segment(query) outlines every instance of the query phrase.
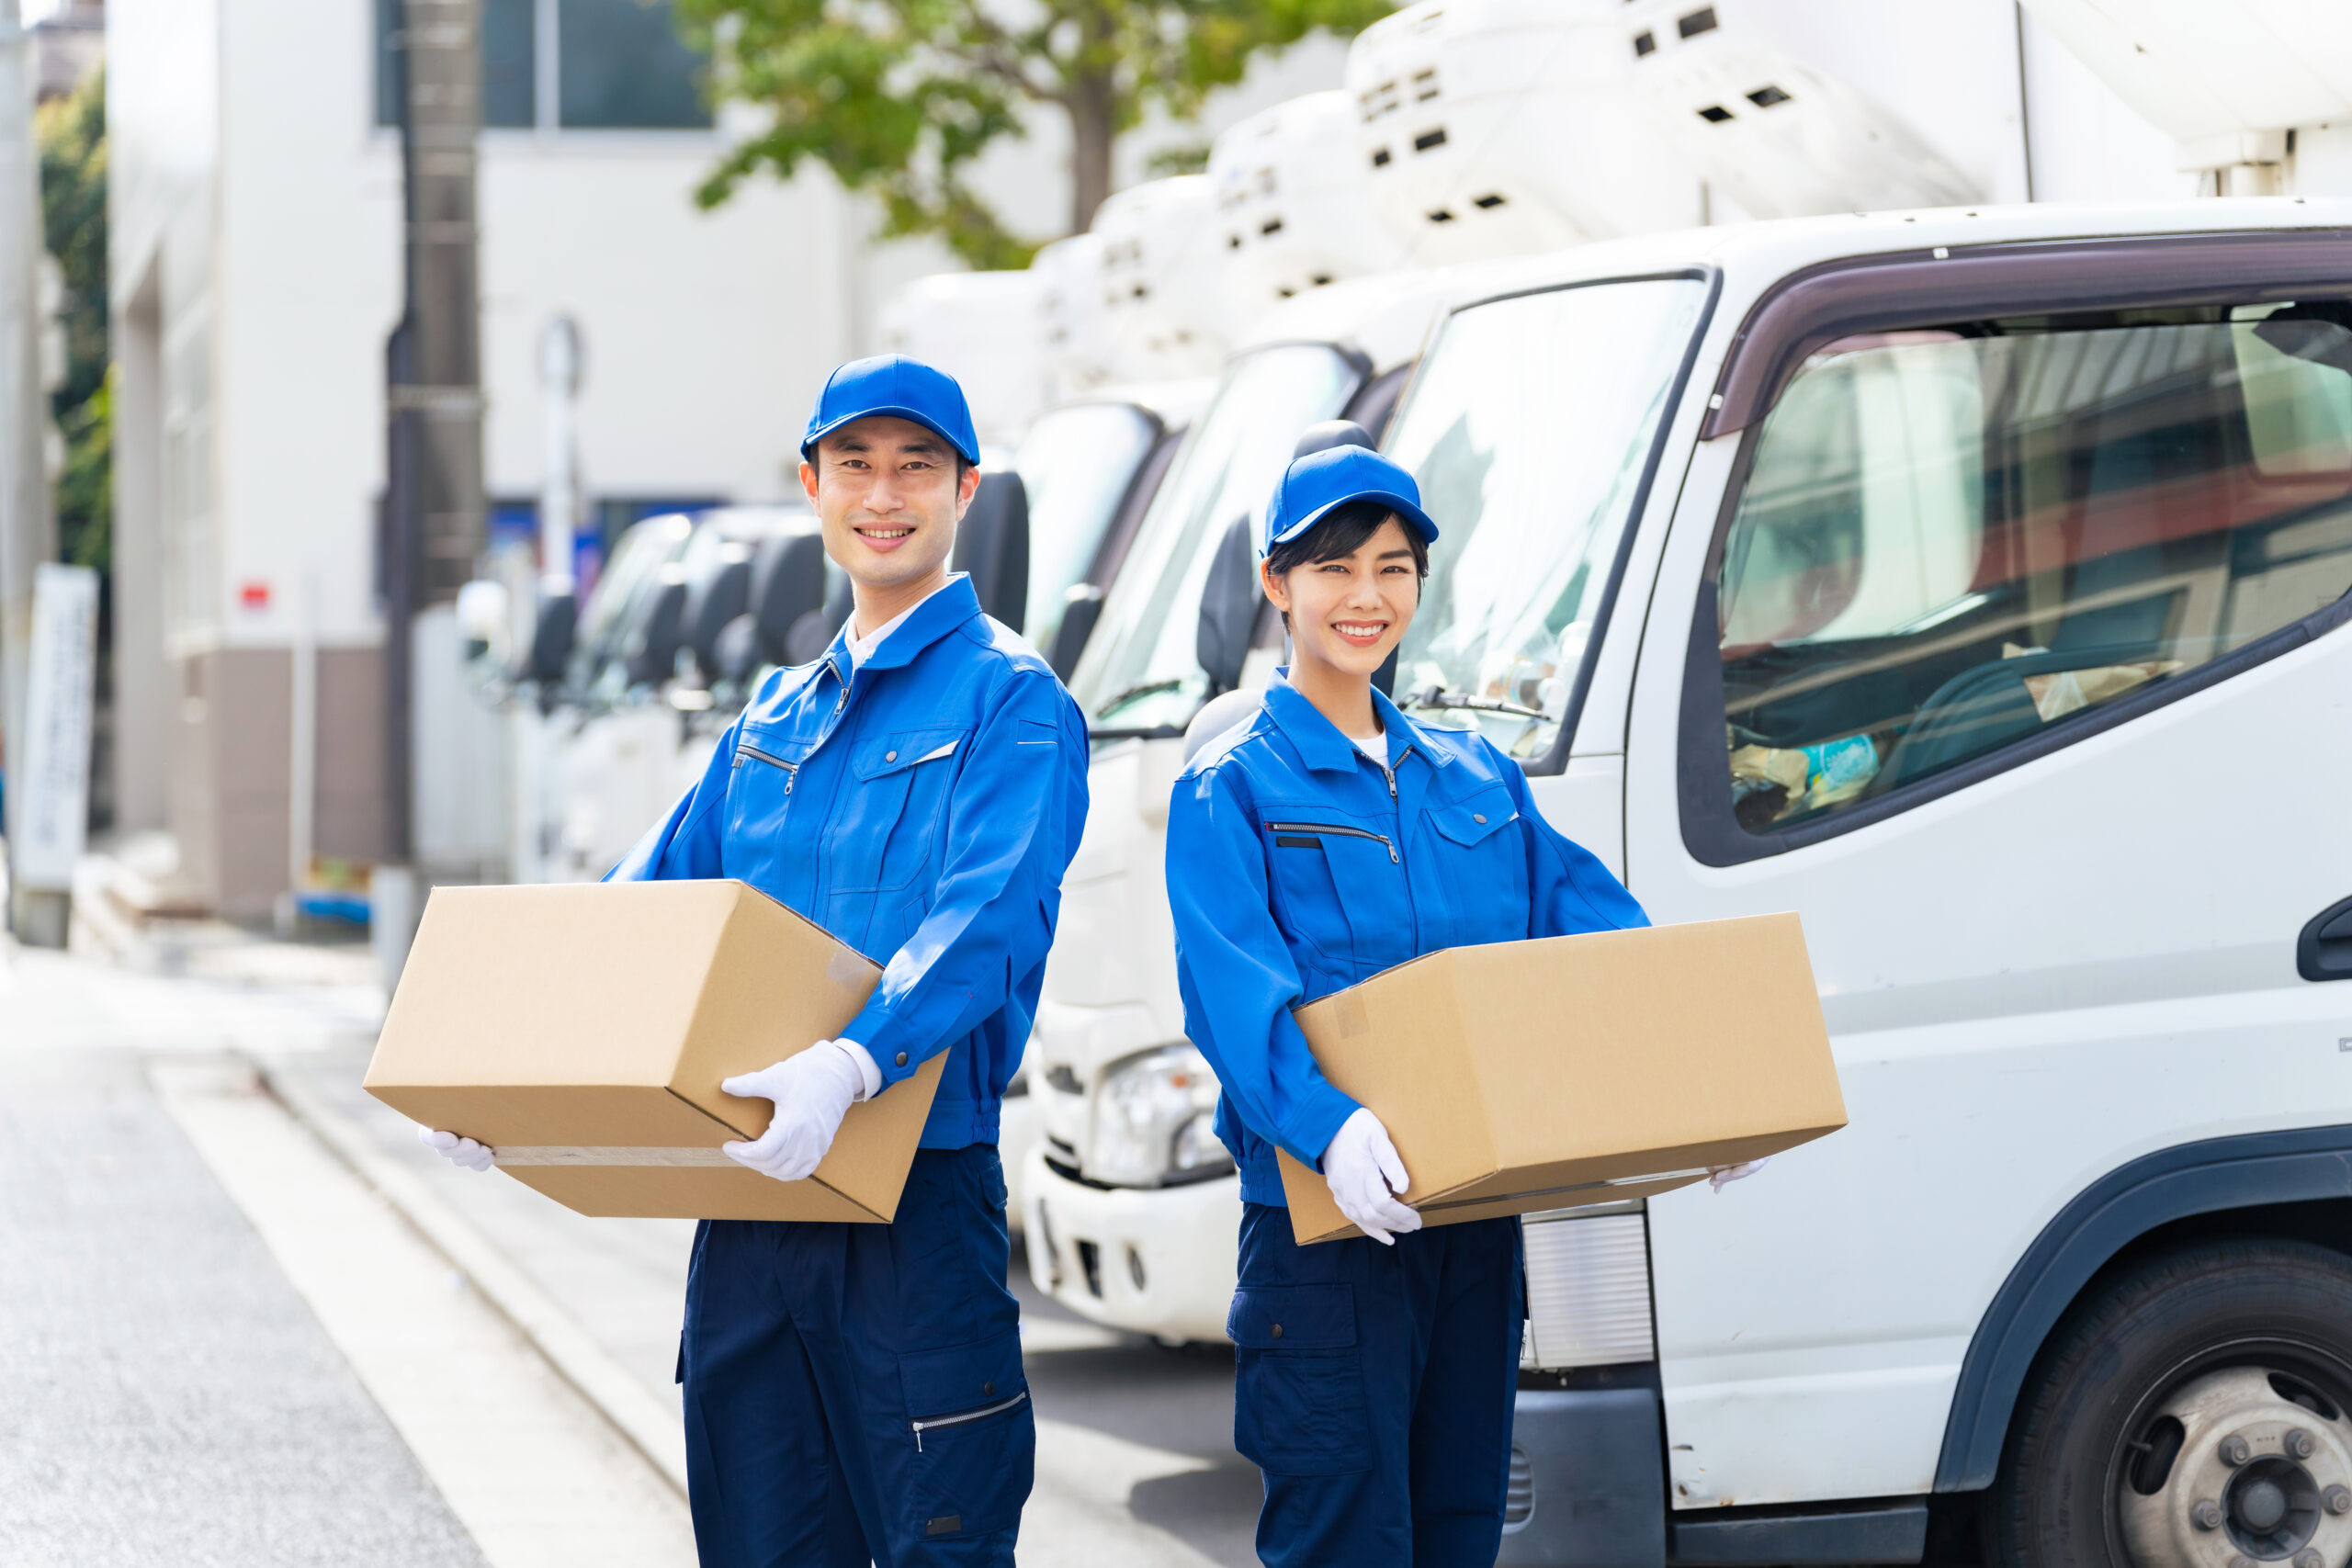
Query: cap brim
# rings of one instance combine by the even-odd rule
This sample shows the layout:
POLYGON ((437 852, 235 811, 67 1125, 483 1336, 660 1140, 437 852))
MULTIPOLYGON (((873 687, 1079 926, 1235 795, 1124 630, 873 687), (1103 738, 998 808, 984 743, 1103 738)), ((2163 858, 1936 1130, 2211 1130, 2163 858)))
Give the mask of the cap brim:
POLYGON ((1298 537, 1331 512, 1342 506, 1368 501, 1381 504, 1409 525, 1428 545, 1436 542, 1440 530, 1417 503, 1395 492, 1383 490, 1366 490, 1336 498, 1291 523, 1279 536, 1268 539, 1267 549, 1298 537))
POLYGON ((813 460, 814 449, 825 436, 860 420, 875 417, 897 417, 917 423, 937 434, 967 463, 977 467, 981 462, 978 450, 967 450, 959 443, 956 435, 922 412, 902 405, 883 405, 846 413, 808 433, 800 448, 804 460, 813 460))

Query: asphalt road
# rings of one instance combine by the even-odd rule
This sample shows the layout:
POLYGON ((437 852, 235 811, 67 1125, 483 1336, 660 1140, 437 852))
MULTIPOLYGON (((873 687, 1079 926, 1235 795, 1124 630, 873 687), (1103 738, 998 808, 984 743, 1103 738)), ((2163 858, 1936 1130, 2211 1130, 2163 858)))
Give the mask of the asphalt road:
POLYGON ((413 1568, 481 1568, 484 1559, 340 1351, 152 1092, 139 1052, 107 1048, 40 1048, 0 989, 0 1560, 17 1568, 129 1568, 345 1564, 413 1568))

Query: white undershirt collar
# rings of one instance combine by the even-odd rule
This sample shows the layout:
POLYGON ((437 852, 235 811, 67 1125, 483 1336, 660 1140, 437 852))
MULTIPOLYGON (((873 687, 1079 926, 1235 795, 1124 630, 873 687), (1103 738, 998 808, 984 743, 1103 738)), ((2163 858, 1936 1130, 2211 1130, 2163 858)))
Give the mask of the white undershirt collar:
POLYGON ((885 640, 932 596, 948 585, 944 582, 929 594, 866 636, 849 639, 847 649, 854 671, 872 657, 885 640))

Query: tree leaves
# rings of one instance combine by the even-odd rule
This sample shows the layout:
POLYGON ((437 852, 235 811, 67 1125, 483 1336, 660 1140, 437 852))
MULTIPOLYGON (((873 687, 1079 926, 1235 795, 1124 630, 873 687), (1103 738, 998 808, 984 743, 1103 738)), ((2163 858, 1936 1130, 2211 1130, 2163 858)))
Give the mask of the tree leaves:
POLYGON ((68 449, 56 496, 61 557, 67 561, 109 570, 111 542, 111 385, 107 340, 107 174, 103 72, 94 72, 70 94, 41 105, 37 115, 44 242, 63 274, 64 296, 60 311, 68 350, 65 379, 52 398, 52 410, 68 449))
POLYGON ((994 142, 1023 135, 1023 110, 1058 110, 1069 119, 1073 141, 1072 231, 1084 229, 1108 189, 1111 144, 1155 107, 1180 119, 1195 115, 1211 90, 1240 81, 1256 57, 1321 28, 1348 36, 1388 11, 1387 0, 1038 0, 1015 7, 996 0, 678 0, 678 11, 713 58, 718 90, 765 111, 765 130, 745 141, 714 169, 697 194, 706 207, 720 204, 755 173, 789 178, 811 157, 825 164, 844 186, 879 198, 888 236, 936 232, 968 264, 984 268, 1025 266, 1036 243, 1012 234, 967 182, 970 166, 994 142))

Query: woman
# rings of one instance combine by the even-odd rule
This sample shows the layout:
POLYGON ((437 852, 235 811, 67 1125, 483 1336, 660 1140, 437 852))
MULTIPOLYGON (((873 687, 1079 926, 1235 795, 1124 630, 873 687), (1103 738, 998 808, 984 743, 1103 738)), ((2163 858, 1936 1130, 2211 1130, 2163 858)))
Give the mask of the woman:
POLYGON ((1520 1222, 1509 1217, 1425 1230, 1397 1198, 1408 1178, 1379 1118, 1329 1085, 1317 1069, 1290 1010, 1419 954, 1445 947, 1646 925, 1642 908, 1596 858, 1552 829, 1532 806, 1521 769, 1477 732, 1416 727, 1372 682, 1411 624, 1436 532, 1409 474, 1367 448, 1342 446, 1296 458, 1283 479, 1267 515, 1261 584, 1291 631, 1293 663, 1275 676, 1260 712, 1207 744, 1176 782, 1169 823, 1167 873, 1188 1030, 1221 1080, 1217 1129, 1240 1168, 1244 1216, 1229 1332, 1238 1348, 1236 1445, 1265 1472, 1257 1544, 1264 1563, 1489 1567, 1497 1555, 1503 1516, 1522 1314, 1520 1222), (1275 1157, 1278 1147, 1323 1174, 1340 1208, 1364 1235, 1304 1247, 1295 1243, 1275 1157))

